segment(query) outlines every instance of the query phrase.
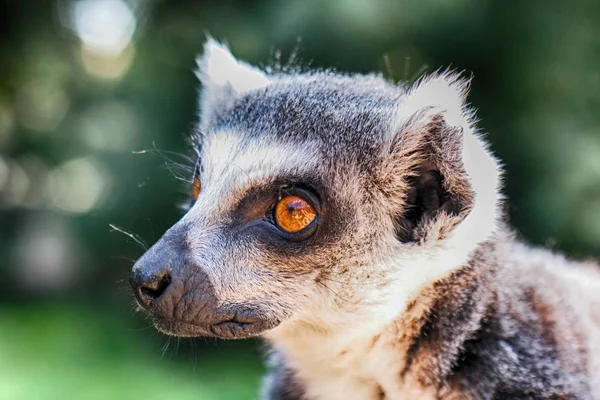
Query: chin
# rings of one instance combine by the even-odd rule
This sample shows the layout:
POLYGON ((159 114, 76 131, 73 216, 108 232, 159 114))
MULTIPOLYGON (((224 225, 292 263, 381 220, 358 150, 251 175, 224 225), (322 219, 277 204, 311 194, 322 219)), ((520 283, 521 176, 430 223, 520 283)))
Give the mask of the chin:
POLYGON ((275 328, 280 324, 280 320, 269 319, 265 319, 249 321, 243 321, 235 319, 224 321, 210 325, 200 325, 169 319, 164 319, 154 319, 154 324, 157 330, 166 335, 180 337, 214 337, 224 339, 241 339, 257 337, 275 328))

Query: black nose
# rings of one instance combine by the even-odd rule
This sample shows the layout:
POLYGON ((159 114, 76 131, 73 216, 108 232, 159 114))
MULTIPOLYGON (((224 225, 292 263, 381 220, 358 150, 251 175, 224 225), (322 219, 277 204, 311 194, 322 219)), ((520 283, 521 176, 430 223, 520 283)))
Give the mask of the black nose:
POLYGON ((143 272, 138 270, 133 272, 130 281, 132 287, 136 298, 141 307, 147 309, 151 309, 156 301, 162 296, 171 283, 171 274, 167 271, 158 271, 152 274, 148 275, 143 272))

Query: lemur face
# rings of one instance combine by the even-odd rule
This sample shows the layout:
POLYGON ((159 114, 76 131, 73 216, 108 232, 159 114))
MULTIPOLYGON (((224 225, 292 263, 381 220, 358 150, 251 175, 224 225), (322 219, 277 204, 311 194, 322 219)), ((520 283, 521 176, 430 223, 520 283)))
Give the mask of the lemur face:
POLYGON ((359 323, 374 327, 402 306, 420 287, 444 273, 468 255, 468 247, 488 238, 494 223, 482 208, 496 207, 497 174, 495 164, 473 132, 464 105, 464 83, 448 74, 428 79, 409 89, 391 84, 379 76, 341 75, 328 72, 268 75, 235 59, 226 48, 210 40, 199 63, 202 84, 200 132, 193 137, 198 157, 191 209, 133 267, 132 284, 140 306, 151 314, 159 331, 180 336, 209 336, 240 338, 292 329, 299 324, 325 329, 334 325, 359 323), (469 164, 477 164, 477 171, 469 172, 469 164))

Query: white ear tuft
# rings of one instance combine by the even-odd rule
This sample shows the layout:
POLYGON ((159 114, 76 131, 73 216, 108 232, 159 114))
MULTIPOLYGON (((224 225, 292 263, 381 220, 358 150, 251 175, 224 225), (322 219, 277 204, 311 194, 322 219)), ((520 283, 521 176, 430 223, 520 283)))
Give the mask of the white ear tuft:
POLYGON ((447 71, 439 74, 434 74, 423 78, 410 89, 408 91, 399 109, 400 115, 397 116, 401 120, 406 120, 420 111, 428 109, 435 113, 441 112, 444 116, 445 122, 451 126, 460 126, 469 125, 472 117, 471 112, 466 106, 466 98, 469 90, 470 80, 463 78, 458 74, 447 71))
POLYGON ((471 209, 466 217, 453 231, 453 238, 456 254, 461 255, 470 254, 476 244, 489 238, 496 230, 502 214, 500 189, 501 181, 501 167, 490 152, 484 139, 476 130, 473 111, 468 107, 466 98, 470 81, 450 71, 425 77, 411 87, 401 99, 397 108, 392 135, 402 134, 399 148, 407 155, 414 144, 426 143, 430 146, 437 146, 438 151, 442 151, 443 159, 438 164, 444 178, 446 186, 454 185, 454 188, 470 188, 473 197, 471 209), (425 134, 429 131, 438 135, 437 142, 425 134))
POLYGON ((268 78, 262 71, 236 59, 225 45, 219 43, 212 38, 208 38, 204 46, 204 53, 196 59, 199 69, 195 72, 204 86, 204 91, 210 92, 226 88, 228 85, 236 92, 240 94, 255 89, 261 88, 267 85, 269 81, 268 78))

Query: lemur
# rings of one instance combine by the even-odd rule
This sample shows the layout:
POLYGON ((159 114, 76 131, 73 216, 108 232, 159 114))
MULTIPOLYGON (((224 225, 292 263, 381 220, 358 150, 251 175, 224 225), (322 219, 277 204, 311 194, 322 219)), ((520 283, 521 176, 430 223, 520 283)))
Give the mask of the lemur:
POLYGON ((286 70, 268 72, 236 59, 226 46, 208 38, 197 72, 201 82, 199 125, 192 138, 197 155, 191 205, 183 217, 133 265, 131 283, 140 307, 152 316, 156 329, 171 336, 208 336, 231 339, 261 336, 269 343, 271 372, 265 379, 261 397, 272 400, 427 399, 600 399, 600 269, 591 262, 572 262, 559 255, 519 243, 504 222, 501 191, 502 169, 475 125, 474 110, 465 102, 470 81, 453 72, 433 73, 410 85, 392 83, 380 75, 344 74, 329 70, 310 71, 286 70))

